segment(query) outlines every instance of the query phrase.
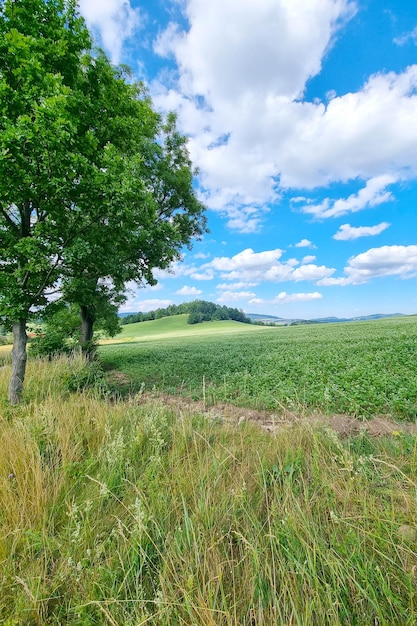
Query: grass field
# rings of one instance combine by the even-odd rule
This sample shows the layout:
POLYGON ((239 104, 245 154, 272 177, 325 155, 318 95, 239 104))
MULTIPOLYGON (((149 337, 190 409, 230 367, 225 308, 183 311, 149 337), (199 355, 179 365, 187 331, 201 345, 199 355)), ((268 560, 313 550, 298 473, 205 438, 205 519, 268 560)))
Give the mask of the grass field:
POLYGON ((188 314, 183 314, 156 320, 126 325, 122 327, 122 332, 114 339, 105 341, 104 343, 117 343, 129 341, 147 341, 157 339, 163 339, 179 337, 194 337, 199 336, 231 334, 246 332, 258 332, 261 327, 232 321, 210 322, 192 325, 187 324, 188 314))
MULTIPOLYGON (((417 620, 416 600, 417 568, 416 495, 417 437, 398 433, 392 437, 371 438, 362 432, 358 437, 341 439, 326 429, 312 430, 307 420, 271 435, 245 421, 239 425, 224 424, 195 413, 178 412, 157 401, 146 401, 139 395, 124 401, 106 400, 93 390, 71 392, 93 374, 100 384, 100 374, 79 357, 49 362, 29 360, 24 404, 12 408, 4 401, 11 367, 0 368, 0 623, 9 626, 58 625, 167 626, 297 626, 390 625, 413 626, 417 620)), ((127 350, 159 347, 148 343, 125 346, 127 350)), ((286 334, 304 344, 303 330, 286 334)), ((260 331, 259 340, 274 336, 260 331)), ((236 342, 243 343, 243 335, 236 335, 236 342)), ((176 351, 177 338, 169 342, 176 351)))
POLYGON ((179 393, 211 402, 226 401, 241 405, 278 411, 283 409, 305 413, 318 411, 326 414, 339 413, 366 418, 378 415, 388 415, 414 421, 417 414, 417 316, 383 319, 379 321, 266 328, 229 322, 215 322, 193 326, 186 326, 185 315, 153 321, 125 326, 118 342, 130 342, 101 346, 100 354, 107 368, 117 369, 130 378, 132 391, 152 388, 171 393, 179 393))

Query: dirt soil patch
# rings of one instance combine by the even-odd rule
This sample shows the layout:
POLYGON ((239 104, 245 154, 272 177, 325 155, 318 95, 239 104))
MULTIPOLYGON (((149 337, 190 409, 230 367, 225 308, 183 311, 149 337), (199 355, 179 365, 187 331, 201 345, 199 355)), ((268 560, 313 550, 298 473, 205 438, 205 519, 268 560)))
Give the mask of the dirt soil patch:
POLYGON ((143 403, 151 401, 158 401, 180 412, 188 414, 199 413, 215 419, 219 419, 225 422, 239 424, 245 421, 250 421, 267 431, 273 433, 283 428, 304 422, 317 427, 326 427, 343 436, 356 435, 364 432, 374 437, 391 435, 400 433, 417 434, 417 423, 397 422, 385 416, 377 416, 369 420, 363 420, 345 415, 337 415, 326 416, 321 414, 299 415, 288 411, 284 411, 278 414, 271 411, 264 411, 242 407, 227 403, 219 403, 212 405, 206 404, 202 401, 194 401, 180 396, 158 393, 144 393, 134 397, 136 401, 143 403))

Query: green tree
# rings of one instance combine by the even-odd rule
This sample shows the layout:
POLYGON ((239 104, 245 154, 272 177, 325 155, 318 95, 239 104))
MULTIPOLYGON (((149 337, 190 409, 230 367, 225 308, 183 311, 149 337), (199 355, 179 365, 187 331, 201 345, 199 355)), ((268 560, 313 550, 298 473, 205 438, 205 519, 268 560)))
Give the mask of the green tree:
POLYGON ((79 322, 80 318, 78 309, 76 307, 60 306, 51 316, 44 320, 37 334, 31 341, 31 353, 36 356, 52 358, 53 356, 61 354, 68 354, 77 346, 79 337, 79 322))
POLYGON ((0 316, 13 330, 12 373, 9 388, 9 401, 16 404, 21 397, 26 367, 26 325, 31 314, 47 308, 51 292, 59 292, 68 301, 79 305, 82 315, 84 344, 88 342, 99 310, 104 306, 115 307, 122 300, 126 280, 155 283, 152 271, 155 267, 165 267, 180 256, 180 249, 205 230, 204 207, 196 198, 192 185, 193 174, 184 139, 176 130, 174 116, 170 115, 165 122, 155 111, 142 86, 128 81, 125 71, 113 68, 103 53, 93 54, 89 34, 73 0, 5 0, 0 7, 0 316))
MULTIPOLYGON (((83 233, 79 238, 79 245, 68 254, 63 286, 66 299, 80 305, 82 320, 81 344, 88 346, 93 334, 93 327, 98 314, 107 301, 117 307, 124 299, 125 283, 130 282, 156 284, 152 270, 167 268, 173 261, 181 258, 181 251, 184 246, 190 246, 192 238, 200 236, 205 228, 204 208, 197 198, 193 186, 193 172, 184 137, 177 132, 175 114, 169 114, 166 120, 154 113, 141 86, 128 84, 115 75, 106 95, 112 99, 114 116, 119 118, 117 126, 122 122, 128 131, 124 139, 119 131, 110 151, 108 123, 103 133, 106 159, 102 163, 102 180, 89 202, 100 211, 90 229, 89 246, 85 245, 83 233), (123 104, 121 114, 117 109, 116 102, 123 104), (125 110, 127 101, 131 108, 125 110)), ((104 68, 109 71, 109 64, 104 68)))

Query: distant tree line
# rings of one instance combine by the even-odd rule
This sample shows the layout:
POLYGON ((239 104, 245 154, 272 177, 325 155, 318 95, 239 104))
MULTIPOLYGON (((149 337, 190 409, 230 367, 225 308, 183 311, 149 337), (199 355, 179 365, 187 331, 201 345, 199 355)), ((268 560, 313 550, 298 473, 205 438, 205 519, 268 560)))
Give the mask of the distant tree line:
POLYGON ((178 305, 173 304, 165 308, 161 308, 145 313, 140 312, 125 316, 119 321, 122 325, 158 319, 169 316, 184 314, 188 314, 187 324, 194 324, 201 323, 205 321, 222 320, 231 320, 249 324, 253 321, 245 315, 240 309, 223 306, 201 300, 185 303, 178 305))

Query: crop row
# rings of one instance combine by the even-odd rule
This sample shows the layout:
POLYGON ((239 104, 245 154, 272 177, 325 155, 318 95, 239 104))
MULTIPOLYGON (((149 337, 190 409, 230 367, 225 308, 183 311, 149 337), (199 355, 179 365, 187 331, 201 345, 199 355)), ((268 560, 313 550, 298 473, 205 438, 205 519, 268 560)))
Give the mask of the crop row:
POLYGON ((318 411, 326 413, 343 413, 366 418, 378 414, 388 414, 405 419, 415 419, 417 412, 417 317, 409 317, 369 322, 263 329, 258 332, 216 336, 204 336, 140 343, 111 345, 102 347, 102 358, 107 365, 123 372, 131 379, 133 391, 144 383, 147 389, 154 387, 164 392, 188 394, 194 398, 204 397, 211 401, 225 400, 243 405, 277 410, 284 408, 295 411, 318 411))

